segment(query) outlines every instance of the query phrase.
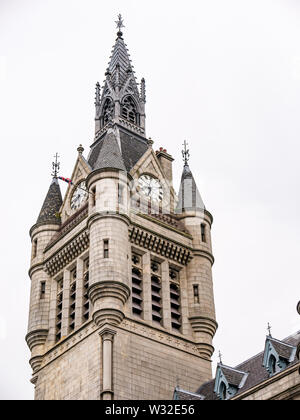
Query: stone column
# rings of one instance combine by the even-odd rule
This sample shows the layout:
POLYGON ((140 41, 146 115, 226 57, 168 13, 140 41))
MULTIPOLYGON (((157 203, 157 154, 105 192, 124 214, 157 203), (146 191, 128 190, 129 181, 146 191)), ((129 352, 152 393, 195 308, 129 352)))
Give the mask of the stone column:
POLYGON ((64 272, 63 285, 63 296, 62 317, 62 323, 61 334, 62 338, 66 337, 68 335, 69 331, 69 310, 70 282, 70 276, 71 274, 69 270, 65 270, 64 272))
POLYGON ((99 332, 102 342, 102 383, 101 400, 113 400, 113 342, 116 331, 106 327, 99 332))
POLYGON ((190 324, 188 319, 189 315, 188 306, 188 296, 187 289, 188 289, 186 277, 186 269, 185 267, 180 270, 179 274, 180 282, 180 300, 181 300, 180 304, 181 309, 182 329, 182 333, 183 335, 187 335, 191 333, 190 328, 190 324))
POLYGON ((169 270, 169 265, 168 261, 164 261, 161 265, 161 269, 162 289, 162 307, 163 321, 163 325, 167 330, 171 331, 171 317, 170 296, 170 291, 169 270))
POLYGON ((77 272, 76 284, 76 292, 75 313, 75 329, 76 329, 82 325, 83 321, 83 286, 84 278, 83 280, 84 263, 83 259, 79 258, 77 259, 76 274, 77 272))
POLYGON ((142 283, 143 291, 143 317, 145 321, 152 321, 152 306, 151 283, 151 260, 150 253, 148 252, 143 255, 142 259, 143 279, 142 283))
POLYGON ((49 334, 48 338, 49 344, 50 344, 54 345, 56 341, 56 327, 57 307, 57 295, 58 287, 57 280, 55 279, 51 279, 51 284, 50 301, 50 305, 49 326, 49 334))

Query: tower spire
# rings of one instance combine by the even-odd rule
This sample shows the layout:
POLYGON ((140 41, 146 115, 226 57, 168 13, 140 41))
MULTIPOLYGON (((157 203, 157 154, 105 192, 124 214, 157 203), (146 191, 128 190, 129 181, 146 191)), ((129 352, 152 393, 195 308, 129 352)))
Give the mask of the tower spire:
POLYGON ((107 124, 112 121, 140 135, 145 136, 145 82, 143 78, 139 89, 128 50, 123 38, 123 34, 121 30, 124 26, 121 14, 119 14, 116 23, 118 31, 117 38, 113 47, 107 70, 105 74, 106 78, 104 82, 102 97, 100 94, 100 86, 96 84, 96 125, 95 129, 96 139, 104 133, 107 124))

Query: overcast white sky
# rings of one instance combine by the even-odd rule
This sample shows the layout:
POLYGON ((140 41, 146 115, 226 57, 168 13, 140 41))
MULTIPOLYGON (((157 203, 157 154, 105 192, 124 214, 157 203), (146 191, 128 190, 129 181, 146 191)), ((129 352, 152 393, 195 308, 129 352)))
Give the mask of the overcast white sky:
POLYGON ((31 247, 28 231, 35 222, 51 180, 51 161, 57 151, 61 157, 61 175, 67 177, 71 175, 79 143, 84 144, 86 156, 93 140, 94 120, 94 86, 97 80, 102 82, 116 34, 115 21, 118 13, 122 13, 126 27, 123 32, 138 78, 145 77, 147 85, 147 134, 155 140, 154 148, 165 147, 176 159, 174 166, 175 185, 177 189, 182 170, 181 147, 184 139, 188 140, 191 152, 190 165, 207 208, 214 215, 213 244, 216 261, 213 270, 216 307, 219 328, 214 341, 216 353, 221 349, 224 363, 234 366, 263 349, 267 323, 271 322, 273 337, 283 338, 300 329, 299 317, 295 309, 299 298, 300 170, 299 166, 300 98, 300 2, 296 0, 186 0, 143 1, 131 0, 0 0, 0 83, 1 199, 0 364, 0 398, 33 399, 33 387, 30 383, 29 352, 24 340, 26 334, 30 285, 28 274, 31 247))

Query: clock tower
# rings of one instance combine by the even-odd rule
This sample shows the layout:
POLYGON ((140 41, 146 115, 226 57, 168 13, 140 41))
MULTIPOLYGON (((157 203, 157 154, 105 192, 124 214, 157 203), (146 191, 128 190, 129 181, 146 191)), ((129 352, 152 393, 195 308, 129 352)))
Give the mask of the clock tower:
POLYGON ((210 232, 213 218, 204 205, 188 163, 188 149, 184 150, 184 166, 178 196, 173 188, 172 175, 172 157, 164 148, 154 151, 152 140, 146 136, 145 117, 146 90, 144 78, 138 85, 122 32, 122 20, 119 15, 117 36, 106 72, 105 85, 96 84, 96 97, 95 136, 88 155, 84 157, 82 145, 78 149, 78 155, 66 194, 61 196, 56 162, 52 181, 37 221, 31 229, 32 253, 30 269, 31 289, 28 332, 26 340, 31 352, 32 382, 35 386, 35 399, 97 399, 110 400, 171 399, 176 384, 195 392, 199 384, 211 379, 212 340, 216 330, 212 275, 213 258, 210 232))

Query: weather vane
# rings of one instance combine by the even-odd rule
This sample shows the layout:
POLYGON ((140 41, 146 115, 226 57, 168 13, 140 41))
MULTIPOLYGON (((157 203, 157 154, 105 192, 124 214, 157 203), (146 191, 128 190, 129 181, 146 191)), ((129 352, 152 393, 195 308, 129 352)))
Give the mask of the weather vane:
POLYGON ((120 32, 122 28, 125 27, 123 23, 123 20, 121 14, 119 14, 118 17, 118 21, 115 22, 120 32))
POLYGON ((52 168, 53 172, 52 175, 54 178, 58 178, 57 177, 60 167, 60 162, 59 164, 58 159, 59 157, 57 152, 55 156, 54 155, 55 161, 56 162, 52 162, 52 168))
POLYGON ((268 322, 268 326, 267 329, 269 333, 269 336, 272 337, 271 332, 271 328, 272 328, 268 322))
POLYGON ((190 154, 189 149, 187 149, 188 144, 185 139, 183 146, 184 146, 184 150, 182 150, 182 152, 183 160, 185 165, 188 165, 189 157, 190 159, 190 154))

